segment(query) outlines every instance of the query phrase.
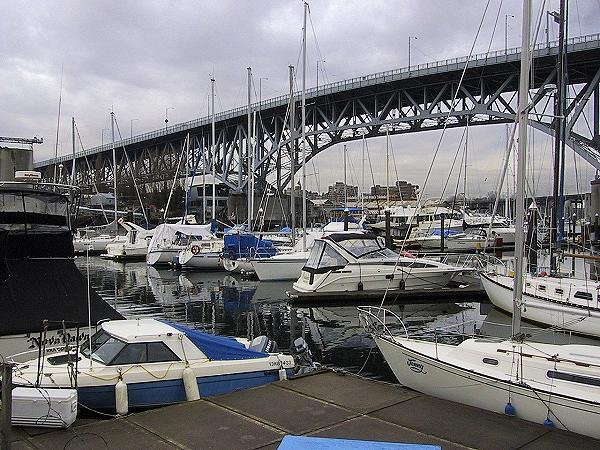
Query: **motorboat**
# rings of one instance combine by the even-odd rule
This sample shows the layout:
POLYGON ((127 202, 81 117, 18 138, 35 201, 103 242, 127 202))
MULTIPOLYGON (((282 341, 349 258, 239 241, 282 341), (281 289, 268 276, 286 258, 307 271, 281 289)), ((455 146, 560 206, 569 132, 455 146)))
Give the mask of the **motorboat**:
POLYGON ((126 241, 125 236, 117 234, 118 226, 117 222, 114 221, 106 225, 82 228, 78 228, 73 238, 74 253, 81 254, 91 253, 95 254, 106 253, 108 245, 126 241))
POLYGON ((152 407, 197 399, 262 385, 274 381, 285 379, 294 372, 295 364, 294 357, 279 352, 274 341, 262 336, 250 341, 245 339, 211 335, 178 324, 151 319, 105 321, 90 340, 74 352, 58 353, 17 366, 13 373, 13 384, 33 386, 41 388, 77 388, 80 405, 94 410, 115 411, 121 415, 132 409, 152 407))
POLYGON ((101 320, 123 318, 120 314, 109 305, 92 289, 88 290, 87 281, 75 265, 72 228, 76 216, 79 191, 76 187, 46 183, 9 181, 0 183, 0 259, 2 263, 0 270, 0 300, 4 313, 0 322, 0 359, 23 361, 38 354, 40 346, 46 346, 50 352, 86 338, 88 334, 87 324, 89 319, 94 324, 101 320))
MULTIPOLYGON (((534 274, 525 274, 522 299, 523 305, 522 317, 526 320, 547 326, 559 328, 590 336, 600 337, 600 313, 599 294, 600 284, 591 280, 570 277, 550 276, 544 273, 534 274)), ((494 269, 480 274, 482 284, 493 305, 502 310, 512 313, 512 305, 514 289, 514 274, 505 267, 496 265, 494 269)))
POLYGON ((192 239, 185 248, 179 252, 176 262, 177 265, 183 268, 188 268, 208 270, 223 270, 222 257, 222 253, 224 240, 220 239, 213 235, 207 239, 192 239))
POLYGON ((174 223, 165 223, 156 227, 149 245, 146 260, 148 265, 163 265, 170 264, 192 241, 215 240, 216 238, 211 231, 211 224, 202 225, 174 223))
POLYGON ((120 220, 119 223, 127 232, 124 239, 111 243, 106 246, 106 255, 103 255, 104 258, 111 259, 118 261, 130 260, 143 260, 146 258, 149 242, 151 241, 154 231, 143 228, 131 222, 120 220))
POLYGON ((401 255, 385 247, 383 239, 369 233, 334 233, 316 240, 312 248, 308 259, 299 278, 293 285, 294 290, 301 292, 327 293, 342 292, 378 291, 388 289, 423 289, 440 288, 446 286, 454 276, 465 269, 432 260, 401 255))

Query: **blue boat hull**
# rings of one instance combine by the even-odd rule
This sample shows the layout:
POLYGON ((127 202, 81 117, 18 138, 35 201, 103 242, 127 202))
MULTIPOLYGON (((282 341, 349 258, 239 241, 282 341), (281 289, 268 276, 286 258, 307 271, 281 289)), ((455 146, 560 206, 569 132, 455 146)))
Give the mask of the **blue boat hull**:
MULTIPOLYGON (((186 401, 186 396, 182 378, 138 383, 127 383, 129 409, 161 406, 186 401)), ((273 370, 204 377, 198 377, 197 380, 201 397, 208 397, 267 384, 279 380, 278 370, 273 370)), ((79 403, 94 410, 115 410, 115 386, 111 385, 78 388, 79 403)), ((293 373, 292 369, 287 369, 288 377, 293 373)))

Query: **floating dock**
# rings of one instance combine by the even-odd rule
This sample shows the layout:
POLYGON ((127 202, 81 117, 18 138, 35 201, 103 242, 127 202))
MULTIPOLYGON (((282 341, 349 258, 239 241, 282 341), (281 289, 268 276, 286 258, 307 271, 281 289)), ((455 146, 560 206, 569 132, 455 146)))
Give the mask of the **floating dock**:
POLYGON ((80 420, 67 430, 51 430, 36 428, 15 428, 12 449, 144 449, 214 449, 241 450, 276 449, 285 435, 291 435, 440 445, 443 449, 482 448, 495 449, 600 448, 600 441, 565 431, 547 428, 542 425, 426 396, 400 386, 332 372, 326 372, 224 395, 132 414, 120 418, 104 420, 80 420))
MULTIPOLYGON (((432 289, 409 289, 405 290, 397 289, 389 289, 385 297, 386 303, 393 302, 402 303, 400 302, 423 303, 442 302, 471 301, 488 302, 489 300, 485 291, 479 284, 462 287, 448 287, 432 289)), ((359 304, 362 302, 381 302, 386 290, 356 291, 326 293, 315 293, 313 292, 305 293, 292 290, 285 292, 292 303, 322 303, 326 302, 329 304, 359 304)))

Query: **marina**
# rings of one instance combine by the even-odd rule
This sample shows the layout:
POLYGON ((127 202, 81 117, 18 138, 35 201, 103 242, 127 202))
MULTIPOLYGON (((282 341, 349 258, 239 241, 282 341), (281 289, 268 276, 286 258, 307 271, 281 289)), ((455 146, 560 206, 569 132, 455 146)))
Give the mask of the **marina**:
POLYGON ((600 5, 559 0, 512 0, 454 6, 439 1, 434 15, 420 5, 397 9, 392 1, 379 3, 376 16, 361 3, 286 2, 170 4, 71 7, 62 0, 53 9, 40 4, 37 24, 28 5, 9 9, 0 21, 8 30, 7 58, 15 70, 0 110, 5 126, 0 141, 0 449, 136 448, 433 450, 451 448, 600 448, 600 14, 600 5), (407 39, 406 64, 403 49, 388 36, 399 28, 407 39), (49 89, 58 88, 57 117, 49 89), (43 54, 32 36, 46 38, 43 54))

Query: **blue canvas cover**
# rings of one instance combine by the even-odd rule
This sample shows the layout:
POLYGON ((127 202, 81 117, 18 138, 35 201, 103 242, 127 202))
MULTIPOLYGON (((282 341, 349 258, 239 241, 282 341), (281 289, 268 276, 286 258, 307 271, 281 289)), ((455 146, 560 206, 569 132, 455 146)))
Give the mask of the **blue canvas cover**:
POLYGON ((275 255, 277 251, 272 242, 273 241, 260 239, 252 234, 244 233, 233 233, 224 235, 224 249, 223 251, 224 257, 234 260, 240 258, 251 257, 266 258, 275 255))
POLYGON ((196 330, 191 329, 187 327, 166 321, 160 321, 170 326, 185 334, 191 342, 195 345, 211 360, 237 360, 263 358, 267 357, 268 353, 259 352, 247 349, 244 345, 232 338, 213 335, 196 330))

